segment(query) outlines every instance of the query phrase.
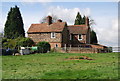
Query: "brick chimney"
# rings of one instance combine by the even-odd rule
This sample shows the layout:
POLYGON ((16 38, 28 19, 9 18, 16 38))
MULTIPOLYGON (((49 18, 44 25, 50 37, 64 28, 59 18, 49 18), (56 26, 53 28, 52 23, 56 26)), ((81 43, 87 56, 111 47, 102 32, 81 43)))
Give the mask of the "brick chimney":
POLYGON ((87 16, 85 20, 85 25, 89 27, 89 18, 87 16))
POLYGON ((52 18, 53 17, 49 16, 48 15, 47 20, 48 25, 52 24, 52 18))
POLYGON ((62 22, 62 20, 60 19, 58 20, 56 21, 58 22, 62 22))

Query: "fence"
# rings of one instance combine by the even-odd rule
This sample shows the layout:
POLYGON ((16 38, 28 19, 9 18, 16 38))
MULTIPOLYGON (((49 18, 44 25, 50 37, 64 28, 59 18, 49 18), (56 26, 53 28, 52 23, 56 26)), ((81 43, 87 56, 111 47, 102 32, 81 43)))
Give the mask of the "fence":
POLYGON ((120 52, 120 47, 112 47, 112 51, 115 52, 120 52))
POLYGON ((101 49, 93 48, 88 48, 74 47, 64 47, 62 48, 54 48, 54 51, 58 52, 67 53, 105 53, 112 52, 112 50, 108 48, 101 49))

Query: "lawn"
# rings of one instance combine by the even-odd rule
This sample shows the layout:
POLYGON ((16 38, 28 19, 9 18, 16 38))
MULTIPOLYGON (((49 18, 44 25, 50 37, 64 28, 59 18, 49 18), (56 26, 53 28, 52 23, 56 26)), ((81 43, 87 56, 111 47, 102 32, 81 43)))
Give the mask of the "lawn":
POLYGON ((5 79, 118 79, 118 53, 107 53, 89 54, 85 54, 63 53, 48 53, 44 54, 35 54, 19 56, 2 56, 2 78, 5 79), (68 59, 76 56, 86 56, 94 60, 85 60, 87 59, 78 60, 68 59))

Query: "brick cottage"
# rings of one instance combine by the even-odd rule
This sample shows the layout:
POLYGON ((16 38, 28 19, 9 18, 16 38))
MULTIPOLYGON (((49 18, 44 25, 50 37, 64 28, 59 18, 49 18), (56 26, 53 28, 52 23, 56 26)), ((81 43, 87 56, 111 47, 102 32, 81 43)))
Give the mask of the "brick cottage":
POLYGON ((63 21, 59 19, 58 21, 57 19, 57 22, 52 23, 52 17, 50 16, 47 17, 47 22, 45 23, 32 24, 28 30, 28 37, 29 37, 36 43, 37 43, 41 41, 46 41, 50 43, 51 47, 51 48, 58 47, 71 47, 90 46, 94 48, 104 48, 104 46, 98 45, 91 45, 90 42, 90 29, 88 16, 87 18, 86 16, 85 23, 84 25, 67 25, 67 23, 65 22, 61 22, 63 21))

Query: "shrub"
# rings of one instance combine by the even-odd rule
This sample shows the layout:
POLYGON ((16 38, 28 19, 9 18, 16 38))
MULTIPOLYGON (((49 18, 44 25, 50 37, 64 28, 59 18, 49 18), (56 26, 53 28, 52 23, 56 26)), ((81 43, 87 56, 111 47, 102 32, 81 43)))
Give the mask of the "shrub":
POLYGON ((80 57, 77 59, 84 59, 84 57, 80 57))
POLYGON ((18 37, 17 41, 18 39, 17 44, 18 46, 27 47, 25 46, 30 46, 34 45, 34 43, 32 39, 28 38, 21 38, 20 41, 18 37))
POLYGON ((9 48, 14 49, 16 46, 16 41, 12 39, 8 39, 4 38, 2 40, 2 47, 6 49, 9 48))
POLYGON ((50 51, 50 44, 48 42, 42 41, 44 42, 40 42, 37 44, 38 48, 38 52, 41 53, 47 53, 45 52, 50 51))
POLYGON ((19 37, 15 39, 11 39, 3 38, 2 41, 2 47, 6 49, 8 48, 12 49, 16 49, 20 46, 27 47, 25 46, 30 46, 34 45, 33 39, 32 41, 30 38, 19 37))

